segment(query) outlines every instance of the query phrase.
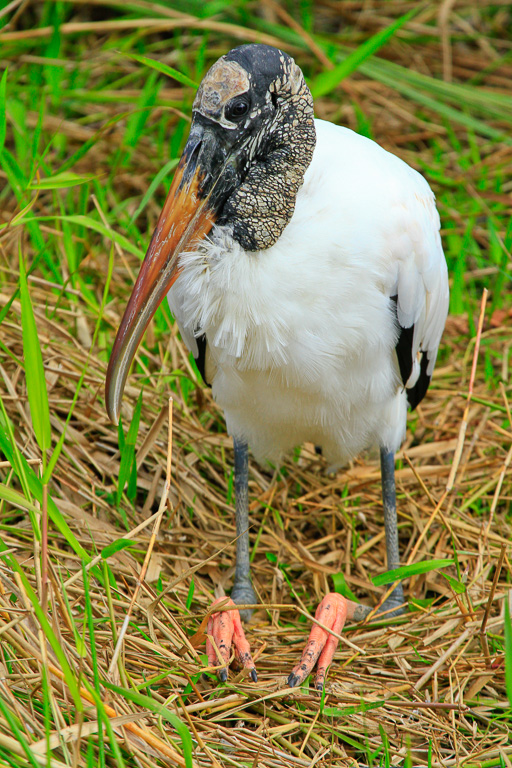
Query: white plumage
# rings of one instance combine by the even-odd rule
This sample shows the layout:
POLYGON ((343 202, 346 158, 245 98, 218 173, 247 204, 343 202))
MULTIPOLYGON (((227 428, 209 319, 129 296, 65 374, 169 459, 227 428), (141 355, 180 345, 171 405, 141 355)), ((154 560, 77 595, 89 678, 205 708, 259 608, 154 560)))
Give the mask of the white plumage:
POLYGON ((188 348, 197 356, 196 336, 207 334, 206 374, 214 396, 225 413, 229 433, 248 441, 257 459, 279 461, 282 455, 307 440, 321 446, 329 464, 339 467, 362 450, 376 444, 396 452, 405 434, 407 399, 399 370, 395 347, 400 327, 414 326, 413 352, 414 366, 407 385, 413 387, 419 375, 419 350, 429 354, 428 375, 432 372, 448 309, 448 276, 439 233, 439 220, 432 191, 422 176, 374 142, 347 129, 315 119, 317 142, 313 157, 296 200, 294 215, 275 245, 259 252, 247 252, 230 236, 229 227, 217 227, 196 251, 181 254, 181 273, 167 296, 188 348))

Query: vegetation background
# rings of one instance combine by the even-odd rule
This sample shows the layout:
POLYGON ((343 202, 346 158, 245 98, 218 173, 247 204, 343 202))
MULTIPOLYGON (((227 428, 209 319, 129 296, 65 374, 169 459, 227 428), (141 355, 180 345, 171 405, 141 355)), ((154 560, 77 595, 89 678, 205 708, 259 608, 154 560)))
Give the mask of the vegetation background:
POLYGON ((512 641, 507 603, 510 584, 511 463, 512 233, 512 11, 508 0, 447 0, 425 3, 408 0, 228 0, 159 2, 148 0, 11 0, 0 11, 0 577, 0 764, 8 766, 358 766, 511 766, 512 641), (181 342, 165 304, 159 310, 138 353, 126 393, 119 431, 108 422, 102 398, 106 365, 115 332, 187 134, 194 89, 209 66, 228 49, 249 40, 282 47, 297 59, 314 91, 317 115, 368 135, 424 173, 436 193, 451 281, 451 312, 431 390, 411 420, 398 467, 399 520, 410 611, 399 620, 347 627, 322 696, 308 686, 292 692, 284 683, 310 627, 310 616, 324 590, 333 588, 375 606, 383 592, 371 579, 385 570, 379 474, 374 456, 362 456, 335 477, 325 478, 323 461, 306 444, 277 472, 251 464, 251 532, 255 585, 262 605, 247 628, 260 672, 257 685, 233 671, 226 685, 205 669, 204 627, 215 584, 229 592, 234 560, 232 451, 223 420, 181 342), (488 290, 480 339, 476 338, 484 290, 488 290), (173 398, 172 436, 168 438, 168 392, 173 398), (172 479, 169 493, 167 463, 172 443, 172 479))

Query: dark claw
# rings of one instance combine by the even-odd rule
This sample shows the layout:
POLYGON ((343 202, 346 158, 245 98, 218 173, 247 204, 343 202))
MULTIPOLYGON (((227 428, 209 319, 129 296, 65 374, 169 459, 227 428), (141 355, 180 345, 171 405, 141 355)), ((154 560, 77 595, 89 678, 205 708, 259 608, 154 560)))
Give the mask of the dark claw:
POLYGON ((228 672, 226 668, 224 668, 218 671, 218 679, 222 682, 226 682, 228 678, 228 672))
POLYGON ((289 675, 288 682, 288 686, 290 687, 294 687, 298 684, 300 679, 298 675, 292 673, 289 675))
POLYGON ((250 674, 252 681, 256 683, 258 679, 257 674, 257 672, 255 668, 253 668, 252 670, 251 668, 250 674))

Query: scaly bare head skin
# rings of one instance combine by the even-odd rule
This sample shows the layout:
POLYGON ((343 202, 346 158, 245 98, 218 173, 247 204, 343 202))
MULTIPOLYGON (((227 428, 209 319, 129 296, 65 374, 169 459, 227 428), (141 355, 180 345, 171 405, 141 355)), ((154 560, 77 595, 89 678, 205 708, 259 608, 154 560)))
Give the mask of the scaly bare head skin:
POLYGON ((205 117, 216 121, 224 127, 235 130, 237 125, 224 118, 224 111, 227 104, 234 98, 248 91, 250 83, 247 73, 238 63, 229 61, 222 57, 211 68, 201 82, 192 107, 193 111, 201 114, 205 117))
POLYGON ((179 274, 179 257, 208 234, 215 223, 229 225, 233 237, 247 251, 258 251, 268 248, 275 243, 292 217, 297 193, 312 157, 315 141, 312 99, 300 69, 288 55, 277 49, 263 45, 245 45, 234 49, 217 61, 204 77, 194 101, 191 131, 167 198, 117 334, 108 367, 106 383, 106 408, 111 421, 118 422, 123 391, 130 366, 148 323, 179 274))

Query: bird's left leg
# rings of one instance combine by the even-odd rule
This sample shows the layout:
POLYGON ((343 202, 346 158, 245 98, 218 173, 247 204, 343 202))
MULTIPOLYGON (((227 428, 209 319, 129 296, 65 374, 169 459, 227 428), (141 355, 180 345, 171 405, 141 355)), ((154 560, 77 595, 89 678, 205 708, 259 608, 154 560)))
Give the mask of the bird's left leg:
MULTIPOLYGON (((234 467, 236 539, 236 559, 234 583, 228 605, 241 604, 253 604, 257 602, 250 578, 248 485, 248 444, 234 437, 234 467)), ((250 669, 252 680, 257 681, 257 673, 250 653, 250 649, 242 628, 241 619, 248 621, 252 613, 250 609, 239 610, 234 609, 217 611, 209 619, 207 649, 210 665, 219 665, 219 660, 212 639, 215 643, 222 659, 226 666, 218 672, 219 679, 224 682, 227 678, 227 670, 232 644, 235 648, 236 655, 241 665, 250 669)), ((217 602, 225 602, 226 598, 220 598, 217 602)))
MULTIPOLYGON (((301 684, 311 672, 318 660, 315 688, 322 690, 327 669, 332 661, 338 644, 338 639, 315 624, 311 632, 300 662, 292 671, 288 679, 288 684, 292 687, 301 684)), ((400 562, 396 506, 395 471, 394 453, 381 447, 380 455, 387 561, 388 571, 397 568, 400 562)), ((369 607, 353 603, 336 593, 329 593, 322 601, 318 607, 315 618, 334 633, 340 634, 347 617, 361 622, 371 611, 369 607)), ((388 617, 402 612, 398 609, 404 601, 402 584, 400 582, 382 606, 383 610, 396 609, 388 617)))
MULTIPOLYGON (((392 570, 398 568, 400 564, 399 544, 398 533, 396 503, 395 472, 395 460, 393 452, 381 447, 380 452, 381 474, 382 493, 384 516, 387 562, 387 569, 392 570)), ((397 609, 396 613, 402 613, 398 609, 404 602, 403 586, 400 582, 382 606, 384 610, 397 609)))

